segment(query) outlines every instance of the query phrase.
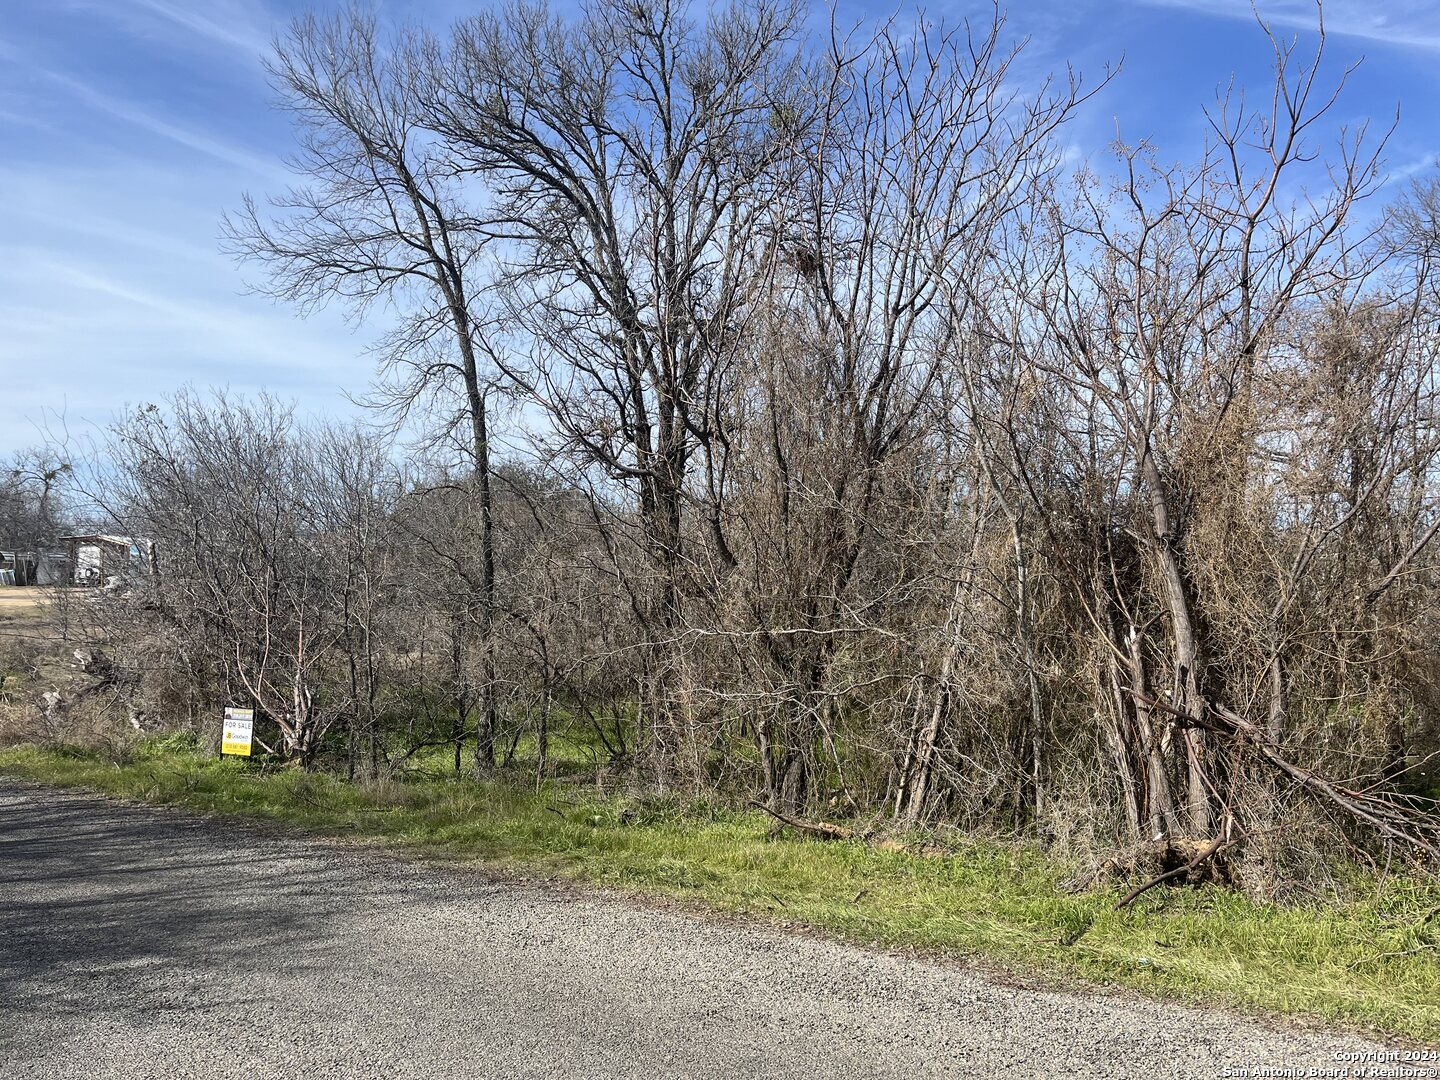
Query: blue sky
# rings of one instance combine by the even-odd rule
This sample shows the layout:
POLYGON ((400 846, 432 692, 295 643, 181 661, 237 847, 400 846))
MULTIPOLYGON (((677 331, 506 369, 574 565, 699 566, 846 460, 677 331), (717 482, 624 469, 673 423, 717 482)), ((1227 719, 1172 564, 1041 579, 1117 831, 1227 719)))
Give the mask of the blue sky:
MULTIPOLYGON (((261 195, 284 185, 291 139, 286 118, 273 109, 260 60, 273 33, 298 11, 336 5, 285 0, 0 0, 0 375, 0 457, 40 440, 39 429, 62 415, 72 430, 107 421, 122 406, 155 399, 188 383, 275 392, 316 417, 354 413, 344 391, 363 392, 371 376, 367 328, 348 326, 337 310, 302 318, 245 289, 245 274, 218 250, 219 220, 248 191, 261 195)), ((1202 107, 1231 76, 1261 92, 1268 84, 1269 47, 1255 28, 1248 0, 1018 0, 1009 6, 1009 29, 1031 38, 1027 72, 1073 65, 1094 78, 1108 62, 1124 60, 1121 76, 1089 105, 1066 134, 1077 153, 1099 161, 1118 128, 1127 141, 1150 139, 1165 159, 1192 155, 1202 135, 1202 107)), ((1440 147, 1440 0, 1334 0, 1325 6, 1332 69, 1364 57, 1335 120, 1388 125, 1398 102, 1402 118, 1385 156, 1395 184, 1434 167, 1440 147)), ((461 0, 387 0, 375 5, 384 17, 443 25, 478 6, 461 0)), ((1301 0, 1260 1, 1261 14, 1292 31, 1314 28, 1314 6, 1301 0)), ((988 16, 989 4, 925 4, 933 17, 988 16)), ((866 6, 844 0, 842 16, 864 14, 866 6)))

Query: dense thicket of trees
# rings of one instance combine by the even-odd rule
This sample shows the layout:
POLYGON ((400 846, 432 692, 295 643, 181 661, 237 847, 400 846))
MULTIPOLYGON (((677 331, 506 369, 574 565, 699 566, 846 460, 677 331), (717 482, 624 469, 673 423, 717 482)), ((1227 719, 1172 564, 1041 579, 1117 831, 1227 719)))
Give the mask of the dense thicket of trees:
POLYGON ((0 550, 34 553, 58 535, 66 513, 64 498, 71 471, 68 461, 48 450, 36 450, 20 453, 0 475, 0 550))
POLYGON ((373 435, 307 429, 277 405, 185 396, 117 425, 102 502, 125 531, 157 540, 160 576, 111 601, 139 629, 127 637, 138 686, 195 718, 247 696, 280 728, 284 752, 305 763, 332 752, 357 773, 396 767, 425 746, 454 746, 454 768, 503 766, 524 731, 544 755, 555 725, 590 727, 610 766, 659 787, 760 799, 779 811, 864 813, 1020 829, 1049 840, 1211 838, 1273 862, 1299 835, 1383 839, 1408 852, 1440 853, 1439 826, 1416 799, 1440 715, 1436 626, 1440 430, 1435 412, 1440 238, 1433 181, 1382 209, 1382 137, 1340 128, 1318 62, 1276 39, 1274 87, 1217 100, 1199 159, 1169 168, 1135 145, 1075 174, 1063 167, 1057 134, 1093 86, 1020 77, 1003 28, 892 22, 815 36, 797 6, 745 0, 718 12, 606 1, 571 19, 523 3, 461 23, 451 34, 385 33, 361 16, 300 20, 280 43, 273 75, 303 139, 298 187, 229 221, 230 241, 282 298, 388 310, 383 404, 431 424, 424 465, 401 467, 373 435), (522 448, 498 455, 490 443, 503 409, 522 448))

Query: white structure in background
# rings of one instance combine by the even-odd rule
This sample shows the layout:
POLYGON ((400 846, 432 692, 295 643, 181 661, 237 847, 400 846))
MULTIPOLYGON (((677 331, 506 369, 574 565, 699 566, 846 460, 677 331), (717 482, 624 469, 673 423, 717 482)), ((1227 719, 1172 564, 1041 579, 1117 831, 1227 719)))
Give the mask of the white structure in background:
POLYGON ((117 586, 129 578, 153 574, 155 567, 154 545, 152 540, 101 534, 62 536, 58 541, 67 546, 70 583, 83 586, 117 586))

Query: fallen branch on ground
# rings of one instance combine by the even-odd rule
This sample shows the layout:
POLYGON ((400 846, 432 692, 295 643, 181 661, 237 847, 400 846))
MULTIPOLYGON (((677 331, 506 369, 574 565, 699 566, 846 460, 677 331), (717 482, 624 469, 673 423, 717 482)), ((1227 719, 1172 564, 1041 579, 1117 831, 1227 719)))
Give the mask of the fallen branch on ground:
POLYGON ((1116 903, 1115 910, 1123 909, 1147 891, 1165 882, 1190 873, 1218 854, 1239 842, 1243 836, 1227 841, 1222 838, 1217 838, 1198 855, 1186 864, 1168 871, 1133 889, 1116 903))
POLYGON ((857 835, 856 830, 824 822, 810 822, 787 816, 758 801, 751 801, 751 806, 764 812, 783 824, 826 840, 840 840, 867 839, 866 835, 857 835))
POLYGON ((1388 841, 1397 842, 1428 858, 1432 863, 1440 863, 1440 817, 1433 808, 1419 809, 1414 799, 1407 799, 1394 793, 1353 789, 1291 761, 1274 741, 1252 721, 1222 705, 1208 701, 1204 703, 1204 719, 1177 709, 1165 702, 1132 689, 1130 693, 1136 700, 1176 718, 1184 724, 1203 729, 1252 747, 1265 763, 1317 799, 1334 807, 1354 821, 1388 841))
POLYGON ((916 848, 895 839, 885 837, 872 828, 856 829, 825 822, 812 822, 786 815, 756 800, 752 800, 749 805, 765 813, 780 823, 822 840, 831 841, 860 841, 875 849, 924 857, 935 857, 948 854, 944 848, 934 843, 916 848))
POLYGON ((1382 953, 1373 956, 1362 958, 1347 965, 1347 969, 1353 970, 1363 965, 1389 959, 1401 958, 1433 950, 1440 949, 1440 943, 1427 942, 1408 949, 1382 953))

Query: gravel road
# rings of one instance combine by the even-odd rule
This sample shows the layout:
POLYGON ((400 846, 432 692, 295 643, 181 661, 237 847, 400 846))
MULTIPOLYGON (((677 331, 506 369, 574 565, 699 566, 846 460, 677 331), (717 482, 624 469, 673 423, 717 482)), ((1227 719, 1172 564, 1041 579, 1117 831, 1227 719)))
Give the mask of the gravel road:
POLYGON ((325 843, 266 835, 229 824, 0 781, 0 1078, 25 1078, 272 1078, 751 1077, 1221 1077, 1223 1068, 1336 1066, 1336 1052, 1379 1049, 1352 1036, 1291 1031, 1226 1014, 1132 1000, 1015 988, 963 969, 652 908, 575 888, 495 882, 474 871, 424 865, 325 843))

